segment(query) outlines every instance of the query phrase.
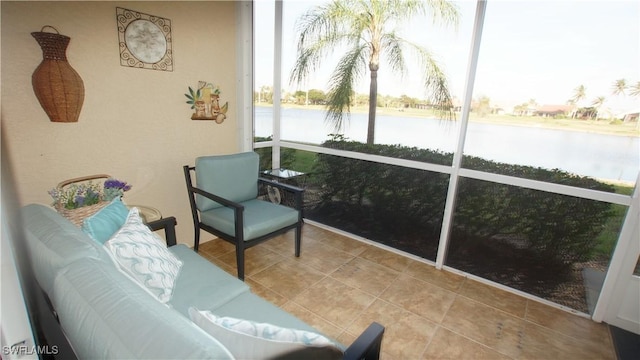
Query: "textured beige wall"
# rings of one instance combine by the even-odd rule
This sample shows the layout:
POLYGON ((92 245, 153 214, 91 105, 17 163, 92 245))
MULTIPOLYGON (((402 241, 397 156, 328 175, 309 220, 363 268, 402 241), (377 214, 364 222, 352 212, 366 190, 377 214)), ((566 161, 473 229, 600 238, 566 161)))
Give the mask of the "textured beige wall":
POLYGON ((1 46, 2 128, 4 145, 14 168, 12 174, 21 204, 52 202, 46 192, 62 180, 91 174, 106 173, 133 184, 133 189, 125 194, 125 202, 156 207, 165 215, 177 216, 179 242, 193 244, 193 230, 182 170, 183 164, 192 164, 196 156, 236 152, 239 148, 234 105, 236 101, 236 8, 233 2, 1 2, 1 46), (72 39, 67 51, 68 60, 84 81, 85 99, 78 123, 51 123, 36 98, 31 83, 32 74, 43 58, 41 49, 30 33, 40 30, 45 25, 51 25, 72 39), (124 67, 120 65, 115 13, 117 6, 171 19, 175 70, 168 72, 124 67), (222 102, 229 101, 230 107, 226 121, 219 125, 212 121, 194 121, 190 119, 191 111, 184 95, 188 86, 196 86, 199 79, 219 84, 222 90, 222 102))

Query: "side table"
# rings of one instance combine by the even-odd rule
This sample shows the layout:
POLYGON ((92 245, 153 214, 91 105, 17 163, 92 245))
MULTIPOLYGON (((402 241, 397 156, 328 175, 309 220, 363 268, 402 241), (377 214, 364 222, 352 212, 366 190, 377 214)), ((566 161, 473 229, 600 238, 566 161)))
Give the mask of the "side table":
MULTIPOLYGON (((306 173, 305 173, 283 168, 266 170, 261 173, 265 176, 265 178, 287 184, 304 188, 306 180, 306 173)), ((267 193, 270 201, 277 204, 284 202, 289 205, 293 204, 293 200, 284 198, 279 189, 269 186, 267 189, 267 193)))
POLYGON ((155 221, 162 219, 162 215, 160 211, 157 209, 152 207, 140 205, 128 205, 129 208, 137 207, 139 211, 139 213, 145 223, 147 223, 155 221))

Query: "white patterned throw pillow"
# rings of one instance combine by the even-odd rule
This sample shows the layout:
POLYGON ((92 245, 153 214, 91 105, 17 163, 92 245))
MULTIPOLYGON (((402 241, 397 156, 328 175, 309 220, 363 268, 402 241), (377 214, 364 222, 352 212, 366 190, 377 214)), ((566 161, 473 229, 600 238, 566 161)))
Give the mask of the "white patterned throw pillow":
POLYGON ((134 280, 144 289, 148 291, 162 303, 167 303, 171 298, 175 281, 182 266, 182 262, 167 249, 162 239, 144 224, 137 208, 132 208, 124 224, 104 245, 120 271, 134 280))
POLYGON ((281 327, 272 324, 255 322, 231 317, 224 317, 218 316, 208 311, 201 311, 191 306, 189 313, 192 321, 227 347, 235 357, 240 359, 301 358, 326 359, 342 359, 343 351, 331 340, 317 333, 308 331, 281 327))

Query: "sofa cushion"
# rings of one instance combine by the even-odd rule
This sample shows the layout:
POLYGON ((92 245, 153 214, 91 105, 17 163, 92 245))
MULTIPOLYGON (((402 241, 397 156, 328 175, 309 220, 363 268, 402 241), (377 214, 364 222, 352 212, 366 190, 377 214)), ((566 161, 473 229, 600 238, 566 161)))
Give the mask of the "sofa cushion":
POLYGON ((132 208, 125 223, 104 245, 120 270, 157 298, 160 302, 165 303, 171 299, 175 282, 183 263, 167 249, 161 238, 150 230, 142 221, 137 208, 132 208))
POLYGON ((101 244, 103 244, 119 229, 123 226, 128 216, 129 210, 119 197, 116 197, 106 206, 93 215, 83 220, 82 230, 86 233, 93 239, 101 244))
POLYGON ((108 255, 101 245, 91 239, 81 230, 50 207, 38 204, 31 204, 23 207, 21 213, 25 239, 30 253, 32 267, 37 281, 43 291, 50 295, 53 287, 53 280, 60 270, 67 265, 82 258, 95 258, 110 262, 108 255))
POLYGON ((184 244, 180 244, 169 248, 169 250, 184 263, 176 281, 174 289, 174 293, 169 303, 173 308, 188 317, 188 310, 191 305, 205 310, 214 309, 228 302, 240 294, 249 292, 249 287, 242 281, 224 271, 196 253, 184 244))
POLYGON ((229 359, 234 357, 220 343, 199 329, 181 314, 159 302, 120 272, 110 263, 88 258, 78 260, 64 269, 56 279, 54 295, 51 300, 57 311, 61 325, 75 352, 79 359, 158 359, 162 358, 185 359, 229 359))
POLYGON ((266 323, 261 323, 237 318, 217 316, 209 311, 201 311, 191 307, 189 311, 192 321, 227 347, 235 357, 244 359, 273 358, 280 358, 284 357, 297 358, 330 359, 342 359, 342 349, 337 348, 332 341, 318 333, 290 328, 286 328, 266 323))
MULTIPOLYGON (((289 207, 257 199, 253 199, 242 203, 244 207, 245 218, 244 225, 244 240, 250 240, 261 236, 290 225, 296 224, 299 217, 298 211, 289 207)), ((231 208, 221 207, 201 212, 201 221, 206 224, 220 230, 229 235, 235 236, 235 231, 234 212, 231 208)))
MULTIPOLYGON (((259 157, 257 153, 253 152, 245 152, 236 154, 227 155, 205 156, 196 158, 195 164, 196 186, 201 189, 235 202, 242 202, 247 200, 256 198, 258 189, 257 185, 259 168, 259 157)), ((200 195, 196 195, 196 200, 197 206, 200 211, 204 211, 219 207, 222 205, 212 200, 206 198, 200 195)))

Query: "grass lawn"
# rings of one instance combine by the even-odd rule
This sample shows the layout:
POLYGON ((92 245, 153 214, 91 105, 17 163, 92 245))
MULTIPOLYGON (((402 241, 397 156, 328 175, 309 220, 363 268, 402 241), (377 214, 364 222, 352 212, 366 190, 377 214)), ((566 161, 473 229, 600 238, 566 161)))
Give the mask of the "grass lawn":
MULTIPOLYGON (((594 250, 594 257, 604 257, 609 260, 616 245, 622 224, 627 211, 627 206, 612 204, 613 217, 611 216, 605 225, 603 230, 597 238, 598 244, 594 250)), ((614 184, 616 194, 631 195, 633 191, 633 187, 628 186, 616 185, 614 184)))

